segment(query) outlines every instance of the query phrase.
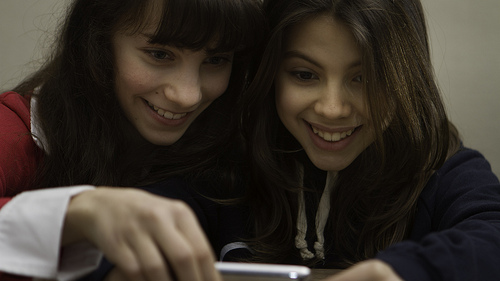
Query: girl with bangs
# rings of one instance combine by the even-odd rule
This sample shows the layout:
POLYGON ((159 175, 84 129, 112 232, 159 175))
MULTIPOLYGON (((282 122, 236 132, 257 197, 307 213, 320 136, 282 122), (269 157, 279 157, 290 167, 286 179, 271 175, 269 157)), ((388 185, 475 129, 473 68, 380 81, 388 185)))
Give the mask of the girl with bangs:
POLYGON ((242 102, 244 127, 251 167, 248 200, 254 216, 256 237, 251 242, 256 261, 305 264, 313 267, 350 268, 327 280, 498 280, 500 271, 500 184, 486 159, 477 151, 464 147, 454 126, 448 120, 433 73, 423 9, 419 0, 264 0, 264 8, 270 23, 270 37, 257 73, 242 102))
POLYGON ((8 280, 14 275, 63 280, 74 280, 94 270, 103 255, 116 266, 122 277, 132 280, 169 280, 174 276, 179 280, 221 280, 213 265, 215 258, 211 246, 192 209, 182 201, 163 197, 135 188, 162 181, 162 187, 153 192, 168 196, 171 189, 174 198, 185 199, 209 186, 216 186, 221 193, 232 184, 232 148, 236 149, 235 104, 248 82, 254 52, 258 50, 265 28, 259 0, 105 0, 74 0, 70 6, 52 54, 41 68, 11 91, 0 94, 0 193, 0 268, 2 280, 8 280))

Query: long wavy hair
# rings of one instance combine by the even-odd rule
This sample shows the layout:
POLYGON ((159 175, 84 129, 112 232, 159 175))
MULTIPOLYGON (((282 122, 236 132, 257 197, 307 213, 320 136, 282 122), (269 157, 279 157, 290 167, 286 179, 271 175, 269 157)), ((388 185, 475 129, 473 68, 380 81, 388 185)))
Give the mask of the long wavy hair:
POLYGON ((76 0, 69 7, 52 54, 43 67, 17 86, 14 90, 24 95, 33 93, 37 96, 38 108, 37 116, 46 139, 45 155, 36 179, 37 185, 41 187, 81 184, 124 186, 144 185, 172 175, 182 175, 211 170, 218 165, 234 134, 235 115, 234 106, 242 91, 248 84, 253 54, 260 46, 265 29, 265 21, 259 0, 76 0), (214 52, 235 50, 231 78, 226 92, 216 100, 199 116, 180 140, 171 146, 155 146, 144 140, 126 118, 118 103, 114 89, 114 78, 115 70, 112 43, 113 34, 120 31, 142 32, 156 15, 160 15, 159 23, 151 43, 167 44, 182 48, 197 50, 210 46, 214 52))
POLYGON ((331 208, 325 236, 330 240, 330 253, 337 257, 335 262, 329 266, 343 267, 374 256, 378 252, 408 236, 419 196, 433 172, 441 166, 447 158, 458 150, 460 143, 458 133, 447 118, 430 59, 429 46, 423 10, 419 0, 268 0, 264 4, 271 30, 261 63, 254 80, 241 103, 243 109, 242 124, 248 148, 248 157, 251 164, 249 193, 247 199, 252 208, 256 223, 255 227, 256 237, 252 244, 259 261, 290 262, 291 257, 298 257, 298 250, 294 248, 294 238, 296 234, 297 194, 304 188, 298 178, 298 165, 308 166, 313 165, 304 157, 296 157, 301 148, 298 143, 282 124, 276 112, 274 86, 273 81, 282 57, 283 39, 290 27, 303 21, 319 15, 328 15, 343 23, 350 29, 362 51, 363 89, 369 113, 375 129, 376 139, 351 165, 339 172, 336 184, 331 194, 331 208))

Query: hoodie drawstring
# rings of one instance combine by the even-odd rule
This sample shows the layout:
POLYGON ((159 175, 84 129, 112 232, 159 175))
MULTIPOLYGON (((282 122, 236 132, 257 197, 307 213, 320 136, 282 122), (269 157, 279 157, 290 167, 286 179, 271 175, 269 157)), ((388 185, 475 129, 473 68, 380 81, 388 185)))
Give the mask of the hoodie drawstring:
MULTIPOLYGON (((311 259, 315 256, 320 259, 324 259, 324 231, 329 214, 330 208, 330 197, 331 191, 335 183, 337 173, 328 171, 326 182, 320 201, 316 215, 315 221, 317 240, 314 244, 315 254, 309 251, 306 239, 305 239, 307 231, 307 222, 304 195, 302 190, 299 194, 299 207, 297 221, 297 234, 295 238, 295 245, 300 251, 301 257, 305 260, 311 259)), ((303 182, 304 172, 302 167, 299 174, 301 182, 303 182)))

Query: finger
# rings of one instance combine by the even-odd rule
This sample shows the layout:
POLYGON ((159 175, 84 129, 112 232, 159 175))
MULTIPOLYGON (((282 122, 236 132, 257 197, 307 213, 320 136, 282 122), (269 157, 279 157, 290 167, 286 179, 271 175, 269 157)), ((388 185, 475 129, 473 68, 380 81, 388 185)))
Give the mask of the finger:
POLYGON ((197 219, 194 216, 193 219, 186 219, 178 221, 178 226, 181 232, 184 233, 187 240, 189 244, 194 246, 195 255, 194 257, 197 264, 200 269, 203 280, 211 281, 214 280, 222 280, 221 276, 214 266, 215 260, 215 256, 213 252, 212 248, 205 234, 202 230, 197 219))
POLYGON ((176 220, 177 225, 179 229, 184 235, 188 241, 194 248, 195 252, 194 255, 195 261, 201 272, 203 280, 222 280, 218 271, 214 267, 215 259, 212 248, 193 211, 186 205, 188 210, 184 214, 185 218, 176 220))
POLYGON ((178 201, 174 201, 170 206, 170 213, 174 221, 174 225, 162 224, 158 225, 160 229, 154 233, 158 234, 163 233, 163 235, 156 235, 157 242, 163 250, 164 254, 179 280, 218 280, 213 278, 215 270, 214 265, 214 258, 207 240, 192 211, 185 203, 178 201))
POLYGON ((130 280, 147 281, 142 274, 141 266, 136 256, 131 249, 127 246, 122 246, 119 248, 114 248, 115 250, 110 252, 107 256, 111 263, 115 264, 116 269, 119 271, 119 277, 125 276, 126 279, 121 278, 121 280, 130 280))
POLYGON ((199 281, 203 280, 202 277, 201 272, 194 257, 195 249, 177 229, 163 230, 166 234, 163 239, 159 240, 158 243, 163 250, 163 252, 172 270, 179 281, 189 281, 187 280, 199 281))
POLYGON ((129 238, 130 239, 130 243, 135 255, 139 261, 141 268, 142 273, 146 278, 148 280, 153 281, 157 281, 170 280, 172 279, 164 257, 157 245, 147 233, 140 235, 135 235, 129 238))
POLYGON ((126 276, 124 275, 122 271, 115 267, 115 268, 110 271, 106 276, 104 279, 104 281, 120 281, 127 280, 126 276))

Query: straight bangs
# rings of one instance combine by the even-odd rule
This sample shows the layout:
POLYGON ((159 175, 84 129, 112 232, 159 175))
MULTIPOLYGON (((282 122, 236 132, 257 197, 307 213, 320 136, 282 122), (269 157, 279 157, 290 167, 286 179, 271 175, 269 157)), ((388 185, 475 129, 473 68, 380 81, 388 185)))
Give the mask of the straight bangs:
MULTIPOLYGON (((154 34, 148 34, 151 44, 169 45, 181 48, 185 48, 197 51, 203 49, 210 53, 229 52, 227 51, 244 52, 251 51, 261 40, 260 36, 265 24, 260 7, 257 0, 150 0, 148 5, 131 3, 137 7, 131 9, 120 28, 125 28, 135 33, 140 33, 146 30, 154 30, 154 34), (153 19, 150 15, 156 15, 153 19), (157 25, 152 28, 152 24, 157 25)), ((133 1, 139 3, 141 1, 133 1)))

